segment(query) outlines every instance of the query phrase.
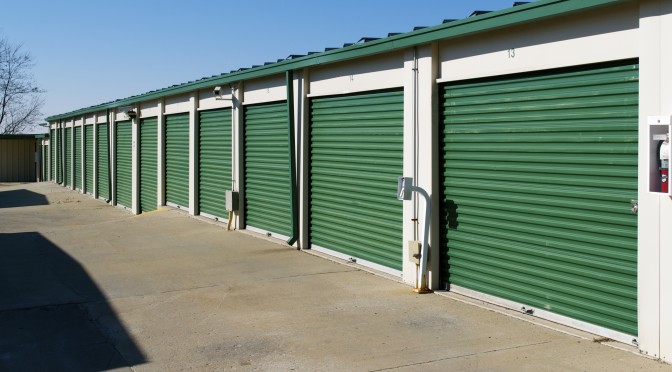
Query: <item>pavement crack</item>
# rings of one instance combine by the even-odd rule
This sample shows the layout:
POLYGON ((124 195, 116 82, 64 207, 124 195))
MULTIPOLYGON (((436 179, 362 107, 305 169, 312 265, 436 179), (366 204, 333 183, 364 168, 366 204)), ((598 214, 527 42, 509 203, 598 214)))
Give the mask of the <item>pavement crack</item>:
POLYGON ((28 306, 4 309, 0 309, 0 314, 4 313, 15 312, 29 311, 36 310, 61 307, 68 306, 77 306, 87 302, 62 302, 64 303, 59 303, 37 304, 28 306))
POLYGON ((343 273, 356 272, 363 271, 359 269, 354 269, 352 270, 347 270, 331 271, 305 274, 293 275, 278 277, 271 278, 268 280, 275 280, 293 278, 306 277, 322 275, 335 274, 343 273))
MULTIPOLYGON (((117 300, 142 297, 150 295, 162 294, 210 288, 222 286, 222 284, 213 284, 209 285, 199 286, 186 288, 167 290, 159 292, 153 293, 133 295, 129 296, 111 297, 104 296, 101 298, 87 300, 55 303, 38 304, 20 307, 0 309, 0 314, 6 312, 23 311, 27 311, 52 307, 73 306, 78 306, 94 304, 107 303, 117 300)), ((74 288, 68 287, 72 291, 80 295, 74 288)))
MULTIPOLYGON (((117 355, 111 354, 106 364, 108 369, 112 369, 114 366, 113 362, 115 356, 117 356, 123 360, 123 364, 127 367, 132 369, 133 365, 126 357, 119 348, 117 343, 115 339, 112 335, 110 331, 103 323, 100 318, 95 316, 86 306, 81 306, 81 305, 77 308, 88 317, 88 319, 100 333, 104 340, 100 343, 104 343, 112 347, 112 348, 117 355)), ((127 330, 124 328, 125 332, 127 330)))
POLYGON ((86 302, 91 304, 99 303, 103 303, 110 302, 118 300, 123 300, 136 298, 140 298, 148 296, 152 296, 171 293, 182 292, 209 288, 220 287, 224 284, 211 284, 209 285, 199 286, 184 288, 164 290, 164 291, 136 294, 127 296, 107 297, 101 300, 86 302))
POLYGON ((553 341, 545 341, 536 343, 521 345, 505 348, 501 348, 495 349, 479 352, 466 354, 443 358, 420 362, 390 367, 380 369, 370 370, 370 372, 375 372, 392 370, 401 368, 419 366, 433 363, 448 360, 457 359, 479 355, 494 353, 496 352, 514 350, 529 347, 541 345, 550 343, 553 341))
MULTIPOLYGON (((167 290, 159 292, 157 293, 159 294, 163 294, 170 293, 187 291, 194 290, 209 288, 218 287, 222 285, 220 284, 212 284, 210 285, 199 286, 186 288, 167 290)), ((131 296, 134 297, 138 297, 136 296, 131 296)))

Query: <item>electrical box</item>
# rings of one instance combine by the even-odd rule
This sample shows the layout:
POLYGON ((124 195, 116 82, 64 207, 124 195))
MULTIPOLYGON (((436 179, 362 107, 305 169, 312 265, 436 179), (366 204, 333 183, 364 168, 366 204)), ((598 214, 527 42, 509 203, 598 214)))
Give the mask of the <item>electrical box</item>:
POLYGON ((653 193, 660 193, 672 196, 672 191, 669 185, 670 151, 671 153, 670 140, 670 133, 672 129, 672 117, 668 115, 664 116, 648 116, 649 131, 648 135, 649 151, 649 162, 648 166, 649 174, 649 191, 653 193))
POLYGON ((412 190, 411 190, 413 183, 413 177, 407 177, 399 176, 398 181, 397 196, 398 200, 412 200, 412 190))
POLYGON ((415 263, 416 265, 420 265, 421 251, 421 244, 423 244, 419 241, 409 241, 408 244, 408 258, 409 262, 415 263))
POLYGON ((236 191, 226 190, 225 198, 226 200, 226 209, 229 211, 238 211, 238 197, 239 193, 236 191))

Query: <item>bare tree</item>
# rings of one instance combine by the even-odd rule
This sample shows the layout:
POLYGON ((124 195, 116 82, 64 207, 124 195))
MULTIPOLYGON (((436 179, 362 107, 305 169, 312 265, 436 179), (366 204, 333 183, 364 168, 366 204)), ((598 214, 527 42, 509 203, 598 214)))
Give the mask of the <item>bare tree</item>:
POLYGON ((0 134, 16 134, 21 133, 41 121, 41 109, 43 105, 42 90, 38 88, 30 71, 34 65, 33 60, 29 53, 22 51, 22 45, 13 45, 5 39, 0 39, 0 134))

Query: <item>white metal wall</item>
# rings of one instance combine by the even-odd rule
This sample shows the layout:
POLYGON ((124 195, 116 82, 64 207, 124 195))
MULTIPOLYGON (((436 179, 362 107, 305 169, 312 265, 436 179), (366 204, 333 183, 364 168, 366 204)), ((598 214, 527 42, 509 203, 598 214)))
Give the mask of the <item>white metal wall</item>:
POLYGON ((664 0, 648 0, 641 2, 639 46, 640 44, 640 125, 639 168, 638 271, 639 317, 640 347, 643 352, 655 357, 659 357, 668 362, 672 362, 672 269, 672 200, 667 196, 648 192, 649 171, 648 160, 650 153, 648 146, 648 116, 672 114, 672 72, 669 67, 672 63, 672 50, 669 46, 672 42, 672 3, 664 0))

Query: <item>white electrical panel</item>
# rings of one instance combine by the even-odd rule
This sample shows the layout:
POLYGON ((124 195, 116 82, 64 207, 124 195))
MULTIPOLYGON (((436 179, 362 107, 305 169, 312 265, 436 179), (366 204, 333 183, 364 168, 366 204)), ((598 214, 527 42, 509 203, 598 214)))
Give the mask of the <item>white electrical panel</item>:
POLYGON ((225 197, 226 198, 225 205, 227 210, 230 211, 237 211, 238 209, 238 192, 236 191, 226 190, 225 197))
POLYGON ((408 261, 413 263, 417 265, 420 265, 421 252, 421 248, 422 242, 420 241, 408 241, 408 261))

